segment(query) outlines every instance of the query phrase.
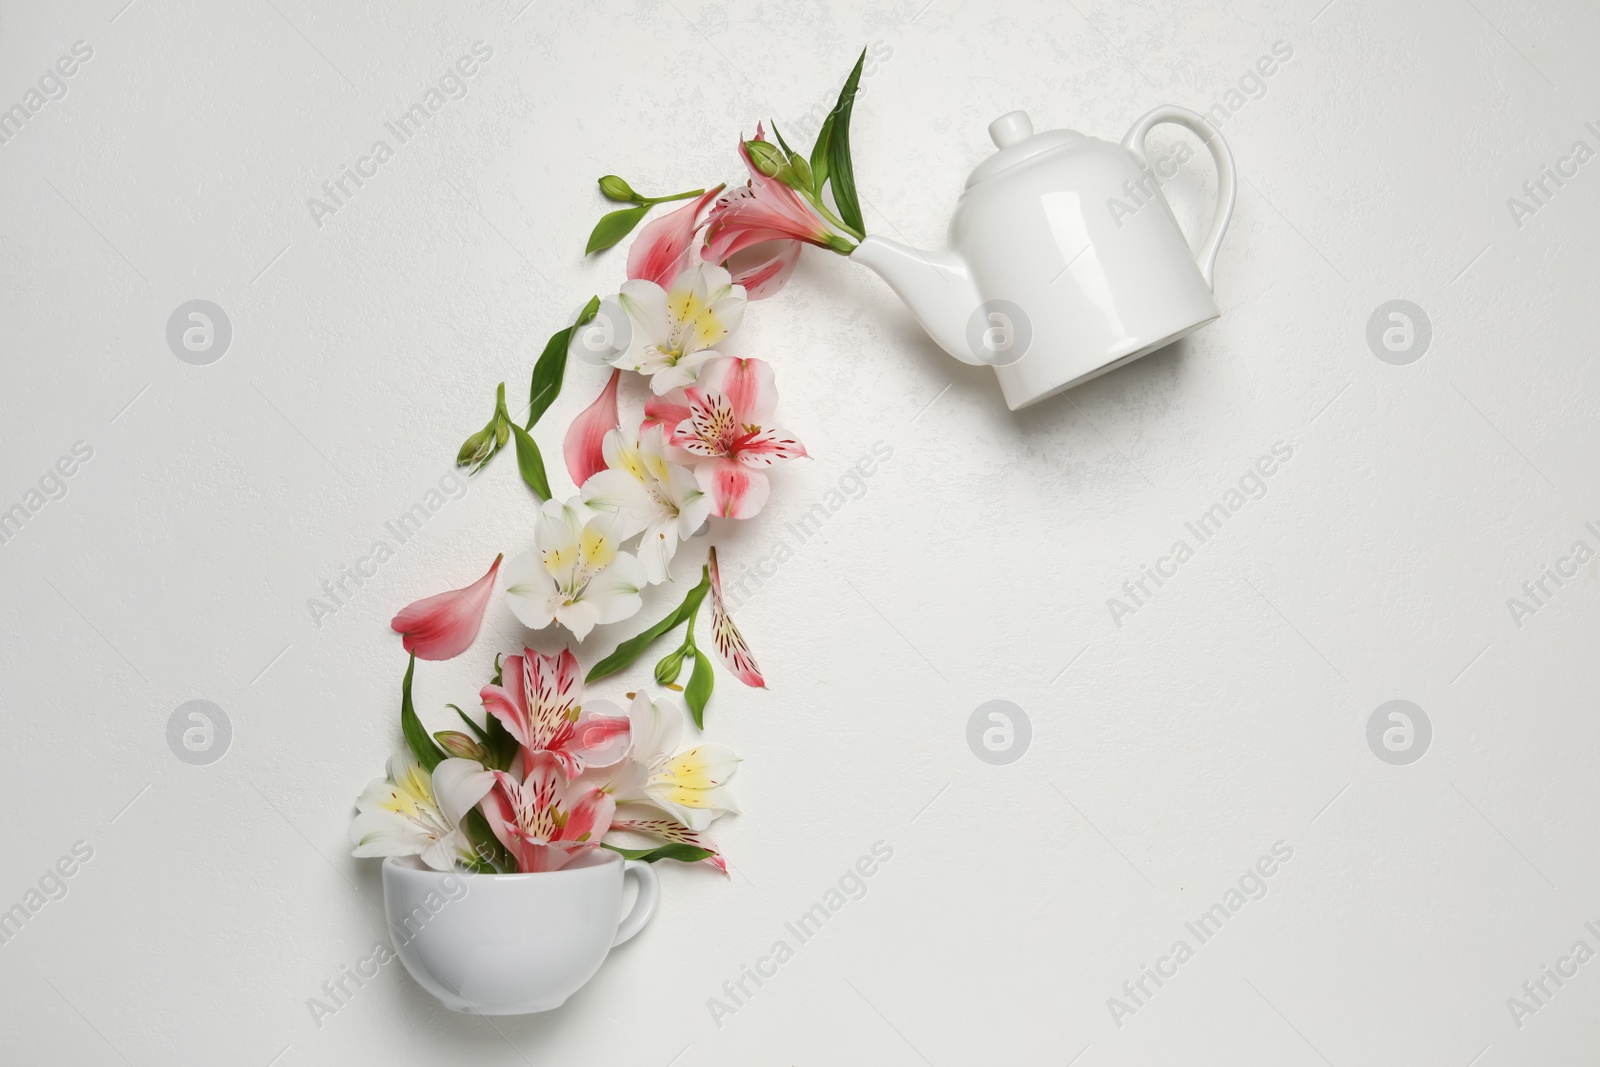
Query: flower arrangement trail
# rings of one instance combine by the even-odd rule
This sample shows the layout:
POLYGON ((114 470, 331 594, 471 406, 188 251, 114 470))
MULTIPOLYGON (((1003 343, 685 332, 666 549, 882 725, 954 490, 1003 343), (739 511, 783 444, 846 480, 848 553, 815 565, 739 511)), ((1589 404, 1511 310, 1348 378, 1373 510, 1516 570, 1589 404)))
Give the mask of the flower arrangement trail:
POLYGON ((391 624, 410 656, 401 687, 401 748, 359 798, 350 834, 356 856, 415 856, 432 869, 504 873, 555 872, 589 850, 611 848, 630 858, 704 863, 726 873, 726 861, 707 832, 718 817, 740 810, 728 784, 740 760, 727 746, 702 741, 682 748, 688 718, 702 731, 716 671, 696 632, 708 595, 710 650, 746 687, 765 688, 765 676, 727 608, 715 548, 707 548, 698 579, 675 608, 582 670, 596 628, 637 617, 650 587, 668 583, 685 547, 720 521, 752 519, 768 502, 772 467, 808 455, 799 438, 779 423, 776 375, 770 363, 722 351, 753 302, 770 297, 787 283, 806 244, 848 256, 864 233, 849 146, 849 122, 863 63, 858 61, 808 155, 767 139, 765 123, 737 147, 747 180, 657 197, 644 196, 615 174, 599 179, 602 196, 627 206, 604 215, 592 232, 585 254, 598 254, 622 242, 661 203, 682 205, 643 226, 627 251, 626 278, 612 297, 591 299, 574 322, 551 335, 533 369, 525 418, 512 419, 502 382, 489 421, 462 444, 456 462, 476 474, 509 446, 536 504, 525 543, 468 585, 419 600, 397 613, 391 624), (519 623, 563 642, 553 653, 525 647, 498 656, 474 714, 451 704, 460 728, 427 730, 411 699, 417 660, 451 660, 474 645, 497 586, 519 623), (562 436, 562 459, 576 491, 556 499, 534 431, 562 387, 572 360, 611 367, 605 386, 562 436), (652 677, 663 693, 605 693, 605 682, 680 627, 682 640, 656 663, 652 677), (624 378, 638 380, 642 413, 625 423, 621 415, 624 378))

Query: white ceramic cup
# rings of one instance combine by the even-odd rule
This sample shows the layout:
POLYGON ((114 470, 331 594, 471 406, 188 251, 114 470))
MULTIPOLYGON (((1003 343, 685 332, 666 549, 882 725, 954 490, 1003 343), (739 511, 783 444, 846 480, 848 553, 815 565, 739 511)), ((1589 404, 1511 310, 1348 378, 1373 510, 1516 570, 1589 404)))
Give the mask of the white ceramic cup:
POLYGON ((660 893, 655 871, 643 861, 626 861, 616 852, 598 848, 555 872, 524 874, 479 874, 433 871, 414 857, 388 857, 382 866, 386 916, 396 953, 415 981, 454 1011, 484 1015, 530 1014, 558 1008, 596 973, 610 949, 634 937, 653 916, 660 893), (620 921, 624 876, 630 872, 637 877, 638 894, 630 913, 620 921))

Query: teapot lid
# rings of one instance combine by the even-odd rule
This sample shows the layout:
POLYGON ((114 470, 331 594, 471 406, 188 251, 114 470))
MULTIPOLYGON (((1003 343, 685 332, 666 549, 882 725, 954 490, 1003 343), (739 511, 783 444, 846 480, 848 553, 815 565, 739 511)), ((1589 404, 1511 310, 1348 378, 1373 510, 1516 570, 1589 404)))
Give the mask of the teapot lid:
POLYGON ((1034 134, 1031 121, 1025 111, 1017 110, 1001 116, 992 122, 988 128, 991 138, 999 150, 976 167, 967 178, 966 188, 971 188, 981 182, 1047 151, 1083 140, 1085 136, 1073 130, 1057 130, 1034 134))

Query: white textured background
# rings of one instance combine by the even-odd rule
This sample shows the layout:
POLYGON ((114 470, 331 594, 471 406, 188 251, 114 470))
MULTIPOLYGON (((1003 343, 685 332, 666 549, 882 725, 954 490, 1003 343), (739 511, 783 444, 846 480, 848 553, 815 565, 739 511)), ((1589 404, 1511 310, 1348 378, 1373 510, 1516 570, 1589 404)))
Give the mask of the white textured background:
MULTIPOLYGON (((0 909, 10 908, 79 840, 94 855, 0 952, 0 1060, 10 1064, 990 1064, 1512 1065, 1593 1063, 1600 1036, 1600 962, 1590 962, 1518 1026, 1506 1001, 1600 925, 1600 864, 1595 855, 1598 570, 1586 566, 1518 626, 1506 601, 1600 525, 1596 408, 1597 159, 1518 228, 1505 202, 1600 124, 1595 8, 1575 0, 1324 0, 1156 5, 1099 0, 371 4, 281 0, 6 3, 0 6, 0 106, 9 106, 80 39, 94 55, 0 152, 0 511, 12 507, 79 440, 94 454, 0 551, 0 703, 6 728, 0 909), (1224 126, 1244 181, 1216 274, 1223 318, 1191 340, 1016 416, 984 370, 957 366, 921 336, 881 283, 840 259, 811 253, 786 292, 752 308, 734 349, 777 365, 785 421, 817 458, 781 469, 768 512, 720 542, 729 572, 794 548, 738 615, 773 685, 755 694, 722 677, 708 725, 745 758, 736 784, 747 813, 718 826, 737 875, 667 868, 661 914, 558 1014, 490 1023, 445 1012, 392 965, 318 1026, 306 1002, 383 937, 377 864, 347 858, 351 802, 396 744, 401 651, 385 622, 400 604, 475 577, 496 551, 527 547, 531 506, 506 456, 318 627, 306 604, 444 476, 457 444, 488 417, 495 381, 520 398, 542 340, 593 292, 616 288, 623 257, 579 258, 608 170, 659 193, 737 177, 736 134, 827 106, 860 46, 876 43, 855 113, 856 160, 870 228, 934 247, 991 118, 1010 109, 1112 139, 1156 103, 1209 109, 1281 40, 1294 54, 1224 126), (304 204, 481 39, 494 54, 455 100, 319 230, 304 204), (1267 488, 1120 627, 1106 605, 1279 440, 1294 450, 1267 488), (1294 858, 1134 1014, 1113 1021, 1112 998, 1279 840, 1294 858), (732 1016, 712 1021, 715 998, 880 839, 894 858, 732 1016), (225 308, 235 337, 214 365, 180 363, 164 339, 172 309, 198 297, 225 308), (234 727, 225 758, 196 768, 168 751, 167 718, 191 698, 218 703, 234 727), (1435 734, 1421 761, 1392 767, 1367 747, 1368 716, 1397 697, 1424 708, 1435 734), (1374 308, 1412 300, 1432 319, 1432 347, 1410 366, 1381 363, 1364 338, 1374 308), (1019 762, 991 767, 968 750, 968 716, 992 698, 1025 710, 1033 741, 1019 762), (808 543, 784 532, 881 439, 894 453, 808 543)), ((418 707, 440 729, 444 701, 470 702, 515 622, 497 599, 491 629, 461 661, 419 670, 418 707)), ((539 434, 560 485, 559 432, 603 379, 579 365, 539 434)), ((1210 167, 1201 156, 1168 190, 1181 220, 1209 215, 1210 167)))

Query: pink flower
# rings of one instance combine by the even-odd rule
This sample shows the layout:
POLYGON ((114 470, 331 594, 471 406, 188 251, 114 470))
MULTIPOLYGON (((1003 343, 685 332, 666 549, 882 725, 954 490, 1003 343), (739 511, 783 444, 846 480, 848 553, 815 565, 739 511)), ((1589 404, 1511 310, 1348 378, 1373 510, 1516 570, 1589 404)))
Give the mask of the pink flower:
POLYGON ((572 781, 554 752, 535 752, 525 758, 526 776, 522 782, 504 771, 495 771, 496 787, 484 797, 481 807, 494 836, 513 854, 522 873, 557 871, 580 853, 599 847, 600 838, 610 829, 616 806, 612 798, 592 785, 572 781))
POLYGON ((468 587, 431 596, 415 602, 400 611, 391 621, 391 629, 402 634, 404 649, 425 660, 448 660, 466 650, 478 636, 503 555, 499 555, 485 575, 468 587))
POLYGON ((523 748, 526 760, 548 751, 569 778, 575 778, 587 767, 607 767, 622 759, 629 747, 630 721, 623 715, 610 716, 581 707, 582 683, 576 658, 569 649, 551 657, 526 648, 521 656, 507 656, 502 665, 503 685, 486 685, 479 693, 487 712, 498 719, 523 748))
MULTIPOLYGON (((797 192, 777 179, 762 175, 756 168, 742 140, 738 149, 750 172, 749 185, 731 191, 719 198, 713 207, 706 228, 706 241, 703 256, 706 261, 721 264, 737 253, 756 245, 776 241, 799 241, 832 248, 835 238, 831 229, 797 192)), ((771 258, 781 259, 791 253, 786 249, 771 251, 771 258)), ((765 140, 762 131, 758 128, 755 140, 765 140)))
POLYGON ((715 647, 724 664, 747 686, 765 688, 764 678, 743 637, 727 611, 720 576, 715 547, 711 547, 709 556, 710 592, 712 604, 712 631, 715 647))
POLYGON ((646 225, 630 246, 627 264, 627 278, 647 280, 666 289, 683 270, 692 265, 696 234, 702 224, 700 217, 705 207, 721 193, 724 185, 718 185, 691 202, 646 225))
POLYGON ((771 367, 764 360, 721 357, 706 362, 695 385, 646 402, 646 424, 659 423, 667 428, 669 443, 690 455, 700 487, 712 501, 712 515, 740 519, 757 514, 769 496, 770 488, 764 469, 779 461, 808 455, 801 443, 786 431, 770 424, 778 401, 771 367))
POLYGON ((595 400, 573 421, 566 434, 563 445, 563 454, 569 472, 575 484, 581 487, 591 475, 607 468, 602 445, 606 434, 620 425, 617 395, 621 371, 613 370, 609 380, 595 400))

